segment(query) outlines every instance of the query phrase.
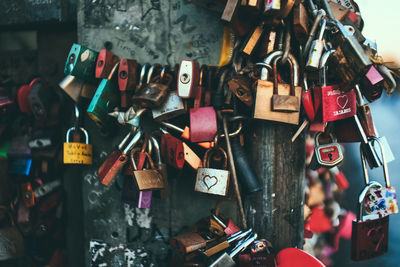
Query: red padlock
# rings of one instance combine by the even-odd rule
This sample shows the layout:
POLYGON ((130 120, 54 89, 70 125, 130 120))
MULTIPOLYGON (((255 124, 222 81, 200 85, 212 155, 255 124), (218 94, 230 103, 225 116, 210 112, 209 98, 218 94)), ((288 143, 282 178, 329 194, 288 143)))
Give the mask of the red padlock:
POLYGON ((112 69, 119 60, 119 57, 114 54, 110 51, 106 49, 101 49, 98 56, 97 61, 95 73, 95 78, 107 79, 112 69))
POLYGON ((305 112, 310 122, 314 121, 315 115, 314 105, 313 103, 311 91, 309 90, 306 75, 306 73, 304 73, 304 91, 302 94, 302 104, 305 112))
POLYGON ((24 113, 30 113, 31 111, 30 105, 29 102, 28 97, 32 88, 28 85, 22 85, 18 90, 17 96, 18 104, 20 111, 24 113))
POLYGON ((130 106, 131 102, 131 98, 136 88, 136 86, 139 80, 139 74, 140 74, 139 70, 140 66, 136 60, 132 59, 121 59, 119 66, 118 75, 118 83, 121 94, 121 107, 126 108, 130 106))
POLYGON ((351 239, 352 243, 351 252, 351 260, 358 261, 365 260, 380 256, 388 251, 389 216, 383 216, 374 215, 364 216, 362 215, 363 207, 362 203, 364 202, 365 197, 371 188, 382 186, 376 182, 369 182, 362 191, 358 199, 358 210, 357 219, 352 221, 352 234, 351 239))
POLYGON ((162 135, 161 142, 160 150, 163 161, 164 161, 169 165, 173 167, 178 169, 182 169, 184 165, 185 159, 184 149, 183 142, 177 138, 169 134, 166 133, 162 135))
POLYGON ((332 225, 331 218, 328 217, 325 213, 323 206, 317 206, 312 209, 312 213, 305 226, 305 228, 309 229, 311 232, 316 233, 322 233, 330 231, 332 229, 332 225))
POLYGON ((21 192, 24 203, 27 208, 29 208, 35 205, 35 198, 33 190, 30 182, 27 182, 21 185, 21 192))

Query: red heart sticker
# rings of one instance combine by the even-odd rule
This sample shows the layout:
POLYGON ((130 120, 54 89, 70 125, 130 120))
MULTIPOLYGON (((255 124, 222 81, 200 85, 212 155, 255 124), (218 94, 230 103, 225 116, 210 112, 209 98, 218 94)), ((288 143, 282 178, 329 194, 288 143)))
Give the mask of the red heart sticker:
POLYGON ((295 248, 287 248, 282 250, 278 253, 276 257, 277 267, 326 267, 323 263, 313 256, 299 249, 295 248))

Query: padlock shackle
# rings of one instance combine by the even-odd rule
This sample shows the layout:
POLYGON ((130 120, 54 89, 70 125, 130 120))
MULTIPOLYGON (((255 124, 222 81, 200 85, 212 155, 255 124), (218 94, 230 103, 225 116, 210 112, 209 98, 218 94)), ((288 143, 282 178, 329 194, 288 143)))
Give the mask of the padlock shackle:
MULTIPOLYGON (((376 141, 377 142, 380 148, 383 168, 384 177, 386 185, 387 188, 391 187, 390 182, 389 173, 386 160, 384 147, 379 138, 375 137, 376 136, 372 136, 368 138, 373 140, 373 145, 372 143, 373 147, 376 141)), ((366 158, 362 150, 362 146, 360 143, 360 152, 363 169, 364 177, 366 184, 368 184, 370 180, 369 178, 366 160, 366 158)))
POLYGON ((139 129, 138 129, 135 135, 132 139, 127 145, 123 147, 122 152, 123 154, 127 154, 129 151, 130 150, 138 143, 141 138, 143 134, 143 132, 139 129))
POLYGON ((321 56, 321 57, 319 65, 319 77, 321 86, 327 86, 327 64, 328 60, 332 54, 336 51, 335 49, 331 49, 327 51, 321 56))
POLYGON ((88 144, 89 144, 89 138, 88 133, 85 129, 81 127, 77 128, 76 127, 72 127, 68 129, 66 135, 66 143, 69 143, 69 137, 71 132, 77 130, 79 130, 84 133, 85 137, 85 143, 88 144))
POLYGON ((322 20, 322 24, 321 26, 319 35, 318 40, 321 40, 322 41, 325 31, 327 22, 326 21, 323 17, 322 20))
POLYGON ((362 221, 363 213, 363 203, 366 196, 370 189, 375 188, 382 188, 382 185, 379 183, 375 181, 374 181, 367 183, 367 184, 361 192, 358 199, 357 208, 358 213, 357 216, 357 221, 362 221))
MULTIPOLYGON (((288 55, 288 59, 292 61, 294 73, 294 85, 297 86, 299 81, 299 65, 293 54, 289 53, 288 55)), ((275 50, 268 54, 265 58, 263 62, 268 66, 272 66, 273 60, 278 56, 283 56, 284 52, 285 51, 279 50, 275 50)), ((266 68, 262 68, 261 73, 260 80, 268 80, 268 69, 266 68)), ((270 67, 270 70, 272 70, 272 67, 270 67)))
POLYGON ((224 162, 223 169, 226 170, 227 170, 228 158, 226 151, 220 146, 214 145, 216 146, 212 147, 205 152, 203 160, 203 167, 206 168, 210 168, 210 160, 211 154, 216 152, 218 149, 222 154, 222 155, 224 158, 224 162))
POLYGON ((312 42, 314 39, 315 33, 319 24, 321 20, 326 14, 326 13, 323 9, 319 9, 315 14, 316 14, 316 17, 309 33, 309 35, 303 50, 303 58, 307 58, 306 57, 309 52, 310 47, 312 42))
MULTIPOLYGON (((281 61, 282 65, 283 56, 279 56, 275 58, 273 64, 274 77, 273 84, 273 94, 275 95, 279 95, 278 88, 278 77, 277 67, 278 61, 281 61)), ((295 96, 294 79, 294 74, 293 65, 291 61, 292 60, 288 60, 288 63, 290 67, 290 77, 291 81, 289 85, 290 85, 290 96, 295 96)))
POLYGON ((130 157, 131 161, 134 171, 138 171, 136 163, 134 159, 135 154, 141 152, 139 153, 143 153, 148 160, 150 165, 150 168, 153 170, 157 170, 152 159, 150 155, 147 151, 142 152, 140 148, 133 148, 130 153, 130 157))
MULTIPOLYGON (((319 132, 315 135, 315 145, 317 146, 321 145, 319 143, 319 139, 322 134, 326 134, 327 133, 319 132)), ((330 141, 332 143, 336 143, 337 141, 337 140, 332 133, 329 133, 330 141)))
POLYGON ((146 72, 150 65, 148 64, 150 63, 144 63, 141 69, 139 80, 139 84, 138 82, 137 88, 139 88, 144 84, 146 75, 146 72))
MULTIPOLYGON (((160 149, 159 143, 155 137, 151 135, 149 139, 150 143, 151 144, 157 159, 156 159, 158 164, 162 163, 162 159, 160 149)), ((150 152, 149 152, 150 154, 152 153, 150 152)))

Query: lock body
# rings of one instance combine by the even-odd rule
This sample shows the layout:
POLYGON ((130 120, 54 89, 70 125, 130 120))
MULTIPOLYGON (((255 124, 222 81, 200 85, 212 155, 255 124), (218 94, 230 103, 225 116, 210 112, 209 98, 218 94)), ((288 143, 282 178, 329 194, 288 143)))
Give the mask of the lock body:
POLYGON ((96 61, 95 77, 97 78, 106 79, 109 75, 111 71, 115 64, 119 61, 119 57, 114 54, 110 51, 106 49, 101 49, 98 55, 97 62, 96 61))
POLYGON ((118 106, 119 99, 118 92, 111 80, 103 79, 100 83, 93 98, 90 103, 87 109, 87 112, 89 116, 99 127, 103 127, 109 123, 110 117, 108 113, 112 112, 114 108, 118 106))
POLYGON ((190 138, 191 142, 201 142, 212 141, 216 135, 217 129, 217 120, 216 113, 214 107, 202 107, 198 108, 190 108, 190 138))
POLYGON ((70 51, 65 65, 64 72, 65 74, 69 74, 77 77, 85 81, 95 81, 95 73, 97 60, 98 56, 98 52, 78 44, 73 44, 70 51))
POLYGON ((173 167, 178 169, 182 169, 184 165, 185 159, 184 149, 183 142, 177 138, 169 134, 163 134, 161 140, 161 145, 160 150, 162 159, 169 165, 173 167))
POLYGON ((136 60, 130 59, 121 59, 118 71, 118 81, 119 89, 121 93, 121 108, 128 108, 131 104, 131 99, 134 92, 136 88, 136 86, 139 81, 139 70, 140 66, 136 60))
POLYGON ((132 98, 132 103, 135 104, 139 105, 142 107, 147 107, 151 108, 160 107, 163 103, 166 97, 167 97, 168 89, 168 85, 159 83, 151 83, 143 86, 138 93, 135 94, 132 98))
POLYGON ((205 193, 224 196, 227 194, 229 187, 229 178, 230 176, 229 171, 225 170, 209 168, 199 168, 197 173, 195 187, 195 191, 205 193))
POLYGON ((194 98, 197 94, 197 87, 199 83, 200 75, 200 66, 197 61, 189 60, 185 59, 181 61, 180 66, 178 73, 178 79, 177 90, 179 97, 184 98, 194 98))
POLYGON ((92 163, 92 146, 89 142, 88 134, 86 130, 82 128, 78 129, 85 134, 85 143, 75 142, 69 142, 69 136, 71 132, 71 131, 78 130, 74 127, 70 128, 67 132, 67 139, 65 143, 63 145, 63 160, 64 164, 76 164, 91 165, 92 163))
POLYGON ((184 104, 182 100, 178 95, 176 91, 171 91, 173 92, 169 92, 167 96, 165 101, 160 107, 152 109, 153 120, 154 119, 160 121, 169 120, 178 116, 182 115, 186 113, 186 110, 184 104))

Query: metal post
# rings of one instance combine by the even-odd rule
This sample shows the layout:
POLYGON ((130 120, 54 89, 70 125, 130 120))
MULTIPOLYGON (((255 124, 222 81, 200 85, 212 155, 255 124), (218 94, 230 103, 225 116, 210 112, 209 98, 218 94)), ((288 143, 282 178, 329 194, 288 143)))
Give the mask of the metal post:
POLYGON ((305 163, 305 141, 304 134, 300 135, 294 143, 291 142, 291 137, 294 133, 297 127, 258 120, 252 123, 249 128, 253 131, 249 136, 251 146, 249 156, 252 158, 253 166, 263 184, 263 191, 253 194, 245 199, 245 209, 247 216, 248 226, 254 229, 258 236, 265 238, 272 243, 276 251, 280 250, 287 247, 293 247, 302 248, 303 244, 303 215, 304 193, 305 163))

